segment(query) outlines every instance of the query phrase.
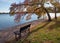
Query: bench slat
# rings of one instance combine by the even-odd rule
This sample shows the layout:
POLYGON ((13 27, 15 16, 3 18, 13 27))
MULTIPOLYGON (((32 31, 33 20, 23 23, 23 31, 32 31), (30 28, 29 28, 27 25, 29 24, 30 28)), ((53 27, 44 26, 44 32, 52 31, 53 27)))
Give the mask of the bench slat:
MULTIPOLYGON (((27 25, 23 27, 21 27, 19 31, 16 31, 14 32, 15 36, 16 40, 17 39, 17 35, 19 35, 20 38, 21 36, 22 31, 25 31, 23 30, 27 31, 26 30, 29 31, 30 31, 30 28, 29 28, 31 24, 30 24, 28 25, 27 25), (27 29, 28 29, 29 30, 27 30, 27 29)), ((29 32, 28 31, 28 33, 29 33, 29 32)))

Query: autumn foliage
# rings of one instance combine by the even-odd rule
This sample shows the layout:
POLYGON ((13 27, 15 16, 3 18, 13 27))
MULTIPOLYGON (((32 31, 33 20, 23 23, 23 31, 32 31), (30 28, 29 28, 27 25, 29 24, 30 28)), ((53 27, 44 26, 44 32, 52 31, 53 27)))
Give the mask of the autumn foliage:
MULTIPOLYGON (((48 19, 50 22, 51 20, 51 16, 50 18, 49 12, 53 12, 57 13, 54 11, 55 6, 58 10, 56 11, 59 11, 60 4, 58 0, 57 1, 55 0, 26 0, 22 3, 17 4, 15 3, 11 4, 10 11, 10 12, 12 15, 16 14, 15 20, 18 20, 19 21, 22 15, 24 15, 28 14, 27 18, 26 16, 27 20, 29 20, 31 15, 34 13, 38 15, 40 17, 46 13, 47 13, 48 19), (54 7, 53 8, 51 7, 46 7, 43 5, 47 2, 49 1, 51 5, 52 4, 54 7)), ((47 4, 49 4, 48 2, 47 4)), ((55 15, 56 17, 56 14, 55 15)))

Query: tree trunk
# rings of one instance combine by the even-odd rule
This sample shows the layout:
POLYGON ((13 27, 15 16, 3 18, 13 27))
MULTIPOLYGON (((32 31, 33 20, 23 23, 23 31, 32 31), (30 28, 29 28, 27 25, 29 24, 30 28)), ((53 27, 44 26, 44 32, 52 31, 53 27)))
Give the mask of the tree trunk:
POLYGON ((42 8, 46 11, 48 17, 48 21, 52 21, 49 13, 47 9, 46 8, 42 8))
POLYGON ((56 8, 55 6, 55 19, 57 19, 56 8))
MULTIPOLYGON (((52 21, 49 13, 47 9, 42 6, 43 8, 46 12, 48 17, 48 21, 52 21)), ((40 8, 38 8, 33 11, 36 11, 38 9, 40 8)))

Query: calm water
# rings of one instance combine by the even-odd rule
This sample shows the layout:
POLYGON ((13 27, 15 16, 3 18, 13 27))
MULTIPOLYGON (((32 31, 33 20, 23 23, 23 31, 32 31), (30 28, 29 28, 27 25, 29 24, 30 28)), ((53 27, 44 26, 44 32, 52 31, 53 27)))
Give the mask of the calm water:
POLYGON ((37 20, 37 16, 35 14, 31 16, 31 19, 26 21, 26 18, 27 14, 24 18, 23 20, 22 17, 19 23, 16 23, 14 20, 14 18, 16 16, 11 16, 8 14, 0 14, 0 31, 2 27, 3 28, 4 28, 17 25, 25 23, 30 21, 37 20))
MULTIPOLYGON (((37 20, 37 18, 38 16, 34 14, 31 16, 31 19, 26 21, 26 18, 27 14, 24 18, 23 20, 22 18, 22 16, 20 22, 18 23, 15 22, 14 19, 15 16, 11 16, 8 14, 0 14, 0 30, 4 28, 5 28, 17 25, 25 23, 30 21, 37 20)), ((51 18, 54 18, 54 13, 50 13, 51 18)), ((57 16, 60 16, 60 13, 57 13, 57 16)), ((47 15, 45 15, 45 18, 47 18, 47 15)), ((40 18, 43 19, 43 17, 40 18)))

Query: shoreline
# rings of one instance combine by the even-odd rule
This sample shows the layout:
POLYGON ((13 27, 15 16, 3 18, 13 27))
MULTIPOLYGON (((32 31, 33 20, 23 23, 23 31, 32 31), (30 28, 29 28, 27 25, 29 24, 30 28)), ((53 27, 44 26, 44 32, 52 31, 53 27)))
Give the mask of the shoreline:
POLYGON ((31 28, 42 22, 48 21, 46 20, 48 19, 44 20, 43 19, 41 20, 36 20, 29 22, 19 25, 10 27, 4 30, 0 30, 0 43, 3 43, 3 40, 5 42, 6 41, 10 41, 15 38, 14 36, 14 32, 17 31, 22 27, 28 24, 31 24, 31 28))
MULTIPOLYGON (((0 28, 0 30, 6 30, 4 29, 4 24, 7 24, 1 21, 2 23, 0 23, 2 27, 0 28), (4 24, 3 24, 4 23, 4 24)), ((50 13, 51 18, 54 18, 54 13, 50 13)), ((60 16, 60 13, 57 13, 57 17, 60 16)), ((6 25, 6 27, 5 28, 9 28, 9 26, 8 25, 6 25)), ((47 15, 44 16, 48 19, 47 15)), ((40 18, 43 19, 43 16, 40 18)), ((8 23, 8 24, 11 24, 11 23, 8 23)), ((13 27, 16 25, 13 25, 13 27)), ((11 25, 10 27, 12 27, 11 25)), ((8 22, 10 22, 8 21, 8 22)), ((31 21, 32 22, 32 21, 31 21)))
POLYGON ((39 19, 41 20, 36 20, 28 22, 21 24, 17 25, 4 28, 0 28, 1 29, 3 30, 0 30, 1 31, 9 30, 15 27, 19 27, 18 26, 22 27, 28 24, 32 24, 33 22, 37 22, 42 20, 44 19, 39 19))
POLYGON ((31 28, 35 26, 41 22, 45 21, 47 20, 36 20, 34 21, 28 22, 21 25, 13 26, 15 27, 10 27, 5 30, 0 30, 0 43, 6 43, 5 42, 6 41, 10 41, 14 39, 15 38, 14 33, 14 32, 19 30, 21 26, 22 27, 26 25, 31 24, 31 28), (3 42, 3 41, 4 41, 4 42, 3 42))

